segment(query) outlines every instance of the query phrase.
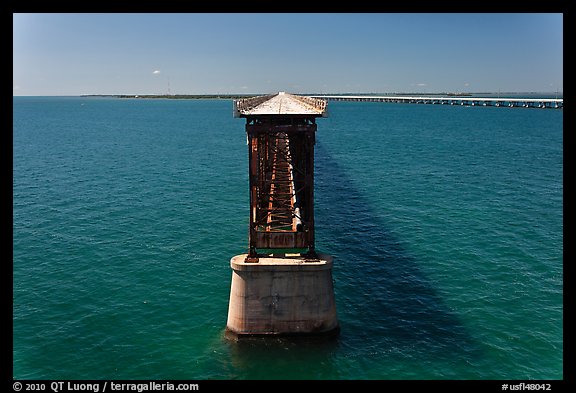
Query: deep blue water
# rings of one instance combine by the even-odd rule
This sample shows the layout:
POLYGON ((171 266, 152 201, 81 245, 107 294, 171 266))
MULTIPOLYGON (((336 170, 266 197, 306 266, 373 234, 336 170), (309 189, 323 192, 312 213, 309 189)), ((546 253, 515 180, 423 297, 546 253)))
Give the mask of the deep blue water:
POLYGON ((258 339, 237 343, 224 339, 231 274, 229 258, 247 251, 248 217, 247 147, 243 119, 233 119, 231 100, 152 100, 68 97, 15 97, 13 101, 13 349, 14 379, 563 379, 563 198, 563 110, 345 102, 329 102, 330 117, 317 120, 315 211, 317 250, 333 255, 336 303, 342 334, 335 340, 258 339))

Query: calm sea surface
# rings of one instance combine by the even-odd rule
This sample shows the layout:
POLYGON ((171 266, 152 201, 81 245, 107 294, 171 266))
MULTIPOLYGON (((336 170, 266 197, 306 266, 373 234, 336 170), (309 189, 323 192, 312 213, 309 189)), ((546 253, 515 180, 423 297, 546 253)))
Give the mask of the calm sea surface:
POLYGON ((563 110, 346 102, 329 102, 330 117, 318 120, 315 201, 317 249, 335 257, 333 276, 341 335, 335 340, 256 339, 238 343, 224 339, 231 275, 229 258, 248 249, 248 153, 243 119, 233 119, 231 100, 153 100, 65 97, 14 97, 13 102, 13 377, 19 379, 558 379, 563 379, 563 110))

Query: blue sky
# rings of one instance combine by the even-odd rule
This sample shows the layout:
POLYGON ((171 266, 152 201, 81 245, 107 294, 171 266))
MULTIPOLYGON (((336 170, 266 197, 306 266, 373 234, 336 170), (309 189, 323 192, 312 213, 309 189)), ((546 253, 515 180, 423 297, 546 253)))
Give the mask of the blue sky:
POLYGON ((152 94, 261 94, 282 91, 301 93, 467 92, 563 92, 563 15, 550 13, 429 14, 362 13, 194 14, 147 13, 143 14, 13 14, 13 95, 152 94))

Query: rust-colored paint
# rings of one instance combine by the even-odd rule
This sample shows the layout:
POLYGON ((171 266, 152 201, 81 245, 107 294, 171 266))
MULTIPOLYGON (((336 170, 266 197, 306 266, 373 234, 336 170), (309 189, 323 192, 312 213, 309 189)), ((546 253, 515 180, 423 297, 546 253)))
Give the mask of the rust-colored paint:
POLYGON ((256 244, 257 248, 268 249, 279 249, 302 248, 307 248, 309 243, 305 233, 301 232, 272 232, 258 231, 256 234, 256 244))
POLYGON ((313 188, 314 188, 314 152, 316 125, 314 116, 307 115, 295 116, 247 116, 246 130, 249 148, 250 216, 249 246, 250 250, 248 257, 252 262, 258 259, 258 249, 308 249, 308 255, 313 256, 315 252, 313 188))

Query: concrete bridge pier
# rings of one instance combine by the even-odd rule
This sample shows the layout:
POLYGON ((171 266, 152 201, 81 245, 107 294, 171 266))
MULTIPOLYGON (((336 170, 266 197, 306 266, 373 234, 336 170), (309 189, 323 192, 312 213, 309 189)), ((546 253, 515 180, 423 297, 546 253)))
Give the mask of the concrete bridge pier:
POLYGON ((332 257, 317 252, 315 248, 314 199, 314 149, 317 117, 326 117, 326 101, 279 92, 275 95, 248 98, 234 101, 234 117, 246 118, 250 199, 249 220, 249 253, 234 256, 231 260, 232 278, 226 331, 228 336, 321 335, 339 332, 332 278, 332 257))
POLYGON ((226 334, 236 336, 291 335, 300 335, 337 334, 339 329, 334 296, 332 274, 332 256, 319 253, 317 259, 311 260, 299 255, 279 257, 260 257, 258 263, 245 262, 246 254, 234 256, 231 260, 232 277, 226 334))

